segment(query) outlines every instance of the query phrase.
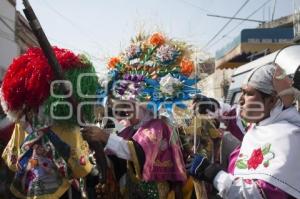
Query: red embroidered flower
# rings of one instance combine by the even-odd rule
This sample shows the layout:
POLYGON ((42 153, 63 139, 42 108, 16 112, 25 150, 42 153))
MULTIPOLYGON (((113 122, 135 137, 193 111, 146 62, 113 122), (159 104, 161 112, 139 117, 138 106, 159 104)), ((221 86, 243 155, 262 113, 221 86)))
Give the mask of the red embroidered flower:
POLYGON ((250 159, 247 161, 248 167, 248 169, 252 169, 251 168, 255 169, 262 163, 263 159, 263 154, 261 149, 260 148, 255 150, 254 150, 251 155, 250 159))

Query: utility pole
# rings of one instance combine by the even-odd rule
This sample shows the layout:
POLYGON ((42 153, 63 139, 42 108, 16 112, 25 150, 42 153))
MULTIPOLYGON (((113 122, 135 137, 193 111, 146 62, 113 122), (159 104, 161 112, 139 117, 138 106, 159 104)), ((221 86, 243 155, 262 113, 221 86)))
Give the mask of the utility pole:
POLYGON ((272 18, 271 21, 275 20, 274 19, 275 12, 276 4, 276 0, 274 0, 273 10, 272 14, 272 18))
POLYGON ((294 36, 294 42, 299 43, 300 41, 300 0, 294 0, 294 9, 293 20, 294 36))

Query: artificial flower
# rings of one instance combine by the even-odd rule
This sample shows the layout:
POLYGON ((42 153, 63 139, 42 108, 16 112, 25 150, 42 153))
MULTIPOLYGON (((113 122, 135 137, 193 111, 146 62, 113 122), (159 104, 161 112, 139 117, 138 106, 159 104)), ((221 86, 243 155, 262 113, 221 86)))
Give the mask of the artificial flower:
POLYGON ((113 57, 109 60, 108 64, 108 68, 111 69, 115 68, 118 63, 120 63, 120 59, 117 57, 113 57))
POLYGON ((187 76, 189 76, 194 70, 194 65, 193 61, 190 60, 186 58, 183 58, 180 63, 181 73, 187 76))
POLYGON ((140 45, 136 44, 133 44, 131 45, 126 49, 125 54, 128 60, 131 60, 140 56, 142 52, 140 45))
MULTIPOLYGON (((159 110, 164 101, 176 103, 177 107, 186 108, 182 101, 191 99, 191 96, 200 91, 192 86, 199 80, 195 79, 188 79, 188 76, 194 71, 194 63, 188 59, 189 57, 189 46, 183 44, 183 42, 172 40, 159 33, 155 33, 148 36, 138 35, 137 39, 132 39, 130 46, 126 50, 121 53, 122 60, 112 61, 111 65, 113 66, 114 70, 118 71, 119 75, 113 80, 115 83, 112 89, 116 98, 121 99, 134 100, 155 103, 159 110), (118 66, 122 64, 122 68, 118 66)), ((171 110, 171 107, 165 107, 167 110, 171 110)))
POLYGON ((163 64, 169 64, 175 60, 179 54, 179 52, 175 49, 176 48, 170 45, 166 44, 161 46, 157 49, 156 57, 159 62, 163 64))
POLYGON ((165 75, 167 76, 162 77, 159 83, 160 85, 160 90, 161 92, 172 96, 176 90, 176 88, 180 86, 181 85, 181 81, 179 79, 175 78, 170 74, 165 75))
POLYGON ((162 34, 158 33, 154 33, 150 38, 150 42, 149 40, 150 44, 151 44, 155 46, 157 46, 161 45, 165 43, 165 40, 162 34))

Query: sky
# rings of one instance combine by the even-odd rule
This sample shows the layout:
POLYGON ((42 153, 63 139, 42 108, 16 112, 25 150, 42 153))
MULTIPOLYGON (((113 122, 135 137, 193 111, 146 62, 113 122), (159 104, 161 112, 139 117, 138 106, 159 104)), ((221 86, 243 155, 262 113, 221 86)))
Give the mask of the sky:
MULTIPOLYGON (((235 20, 232 20, 226 27, 222 29, 229 19, 210 17, 206 14, 211 14, 232 17, 240 8, 240 11, 235 17, 246 18, 253 13, 250 19, 265 21, 270 21, 274 12, 274 19, 293 13, 294 7, 293 0, 33 0, 29 0, 51 44, 70 49, 78 53, 86 53, 95 65, 97 71, 101 71, 106 68, 105 64, 109 58, 118 54, 128 46, 131 38, 141 31, 148 33, 159 31, 164 33, 171 38, 183 40, 194 46, 198 51, 202 51, 205 56, 214 57, 216 51, 222 48, 236 37, 242 29, 257 27, 260 23, 235 20), (274 2, 276 1, 276 5, 274 10, 274 2), (220 35, 216 35, 220 30, 220 35)), ((17 10, 22 12, 23 6, 21 0, 17 0, 17 10)))

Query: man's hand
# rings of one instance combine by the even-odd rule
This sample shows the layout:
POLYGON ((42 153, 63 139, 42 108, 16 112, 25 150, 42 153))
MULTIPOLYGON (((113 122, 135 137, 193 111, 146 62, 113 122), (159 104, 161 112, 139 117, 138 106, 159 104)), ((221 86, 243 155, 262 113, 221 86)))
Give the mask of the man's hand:
POLYGON ((86 126, 88 127, 84 127, 80 130, 82 134, 83 138, 89 142, 94 142, 92 141, 101 142, 107 143, 109 136, 109 134, 105 133, 102 129, 96 126, 86 126))
POLYGON ((216 164, 211 164, 207 158, 201 155, 197 154, 195 154, 188 159, 188 162, 186 166, 187 172, 196 179, 200 181, 204 180, 205 181, 211 183, 213 182, 213 180, 219 171, 222 170, 220 165, 216 164))
POLYGON ((188 158, 187 164, 186 167, 187 170, 190 175, 197 178, 197 177, 201 177, 200 176, 203 172, 210 164, 207 158, 201 155, 197 154, 195 154, 188 158))

